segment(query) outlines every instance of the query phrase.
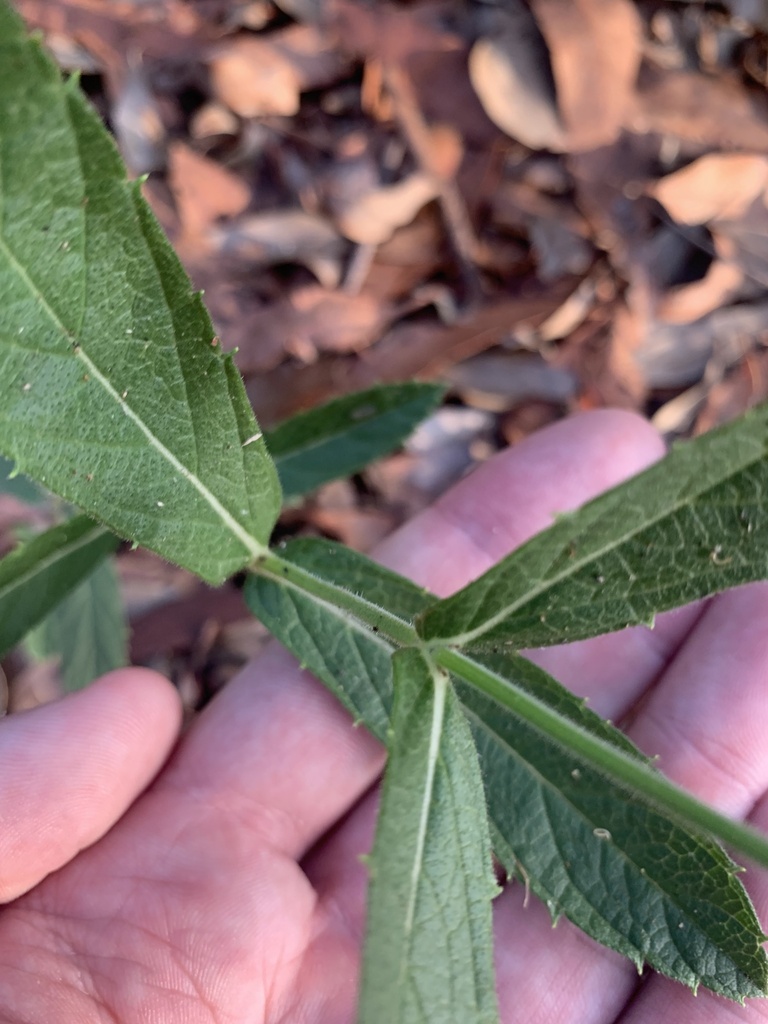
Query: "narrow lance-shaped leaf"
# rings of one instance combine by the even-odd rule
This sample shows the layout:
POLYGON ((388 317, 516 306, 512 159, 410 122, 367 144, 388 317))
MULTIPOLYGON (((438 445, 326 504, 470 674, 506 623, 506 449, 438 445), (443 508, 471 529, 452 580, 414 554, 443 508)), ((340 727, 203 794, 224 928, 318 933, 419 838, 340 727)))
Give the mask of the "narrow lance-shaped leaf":
MULTIPOLYGON (((768 962, 762 947, 764 935, 732 861, 715 842, 684 829, 635 792, 611 781, 605 774, 540 729, 460 680, 456 689, 469 718, 483 768, 495 852, 511 873, 517 873, 548 906, 555 920, 562 913, 599 942, 626 955, 640 967, 645 963, 695 989, 701 984, 733 1000, 765 995, 768 988, 768 962)), ((518 655, 475 654, 473 659, 515 686, 539 698, 594 735, 648 764, 628 740, 540 669, 518 655)))
POLYGON ((59 657, 59 674, 66 690, 73 691, 84 687, 98 677, 127 663, 127 627, 113 558, 101 563, 69 594, 61 600, 25 640, 25 648, 37 659, 59 657))
POLYGON ((143 544, 215 583, 242 567, 264 549, 279 507, 279 486, 237 372, 220 351, 208 315, 140 194, 140 183, 128 183, 114 144, 72 79, 65 84, 36 41, 28 39, 18 17, 0 0, 0 447, 19 469, 108 524, 119 534, 143 544))
MULTIPOLYGON (((762 935, 749 902, 729 860, 715 844, 676 825, 653 802, 613 781, 601 768, 461 680, 456 686, 472 724, 486 787, 494 846, 511 874, 519 873, 557 916, 563 913, 595 938, 641 964, 645 960, 692 986, 700 982, 735 999, 762 993, 765 985, 765 963, 760 947, 762 935), (603 864, 606 872, 596 889, 595 873, 603 864), (546 814, 551 813, 558 830, 550 828, 546 814), (655 908, 664 912, 657 921, 650 912, 655 908)), ((325 541, 303 540, 285 549, 288 557, 318 578, 343 579, 348 589, 374 605, 399 611, 405 625, 429 605, 429 594, 357 553, 325 541)), ((499 671, 502 688, 535 696, 567 721, 610 745, 648 771, 648 762, 626 737, 548 675, 518 655, 466 655, 481 671, 499 671)), ((355 641, 364 670, 350 675, 348 662, 335 656, 344 646, 325 646, 321 677, 335 692, 344 691, 351 677, 361 719, 367 723, 365 694, 391 693, 390 667, 381 654, 387 642, 361 625, 355 641), (365 654, 369 644, 379 657, 365 654)), ((315 609, 301 621, 309 625, 286 630, 279 638, 302 659, 308 645, 337 630, 331 608, 307 593, 302 598, 315 609)), ((270 593, 287 585, 276 579, 257 582, 270 593)))
POLYGON ((0 561, 0 655, 5 653, 28 633, 108 555, 115 550, 118 540, 108 530, 84 516, 79 516, 51 529, 20 546, 0 561))
POLYGON ((426 611, 419 633, 428 640, 442 639, 454 645, 535 647, 583 638, 640 623, 651 624, 656 613, 768 575, 768 408, 765 404, 734 423, 675 448, 662 462, 560 519, 460 592, 426 611))
POLYGON ((436 384, 406 383, 380 386, 345 396, 291 418, 265 434, 266 445, 275 461, 286 501, 298 498, 328 481, 356 472, 373 460, 386 454, 399 445, 437 404, 444 393, 444 388, 436 384))
POLYGON ((371 879, 359 1024, 492 1024, 498 1020, 494 983, 490 900, 497 891, 492 872, 490 844, 481 777, 471 733, 447 676, 430 665, 419 651, 407 648, 394 654, 395 693, 388 764, 385 774, 374 850, 370 861, 371 879))

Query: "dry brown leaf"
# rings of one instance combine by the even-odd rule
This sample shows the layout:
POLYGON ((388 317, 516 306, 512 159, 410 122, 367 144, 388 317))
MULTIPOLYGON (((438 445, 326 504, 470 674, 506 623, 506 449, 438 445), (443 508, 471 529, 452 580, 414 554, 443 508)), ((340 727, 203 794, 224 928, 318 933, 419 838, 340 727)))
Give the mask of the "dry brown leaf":
POLYGON ((168 168, 169 180, 183 228, 189 236, 203 233, 222 217, 236 217, 246 209, 251 197, 251 190, 242 178, 230 171, 221 164, 197 152, 182 142, 174 142, 170 147, 168 157, 168 168))
POLYGON ((740 219, 755 199, 764 194, 768 185, 768 157, 751 154, 712 153, 702 157, 654 184, 649 191, 665 208, 678 224, 701 225, 717 219, 740 219))
POLYGON ((558 109, 566 132, 564 147, 570 152, 591 150, 608 144, 616 138, 630 110, 641 59, 642 27, 638 11, 630 0, 532 0, 532 10, 547 43, 556 85, 558 109))
POLYGON ((655 309, 655 315, 661 322, 682 324, 692 322, 731 302, 739 293, 744 281, 744 273, 736 263, 716 259, 712 262, 707 273, 702 279, 691 284, 671 289, 661 298, 655 309))
POLYGON ((725 75, 716 78, 699 73, 671 71, 663 73, 644 73, 640 81, 634 109, 626 125, 636 132, 665 135, 703 147, 721 150, 743 150, 760 153, 768 153, 768 111, 764 97, 749 92, 740 81, 725 75))
POLYGON ((667 440, 684 435, 689 432, 691 427, 707 397, 708 385, 702 381, 687 389, 662 405, 651 418, 651 423, 667 440))
POLYGON ((732 420, 749 408, 768 397, 768 352, 752 352, 730 373, 713 385, 709 391, 705 405, 697 419, 693 432, 696 436, 732 420))
POLYGON ((446 124, 433 125, 429 130, 429 139, 432 152, 429 170, 441 180, 450 180, 455 178, 464 157, 464 145, 458 131, 450 125, 446 124))
POLYGON ((364 293, 351 295, 338 291, 330 291, 316 285, 296 290, 290 297, 289 303, 293 315, 288 319, 285 349, 305 362, 312 362, 320 351, 340 353, 359 352, 379 339, 389 320, 390 313, 377 299, 364 293))
POLYGON ((474 43, 469 56, 469 73, 472 84, 487 114, 502 131, 533 149, 547 149, 558 151, 565 149, 565 132, 560 119, 546 47, 532 15, 522 0, 515 0, 504 8, 494 8, 484 13, 484 34, 474 43))
POLYGON ((336 220, 341 231, 346 237, 360 244, 373 245, 381 244, 391 239, 397 229, 410 224, 422 208, 440 193, 435 179, 424 173, 416 172, 392 185, 381 187, 362 196, 346 207, 338 210, 336 220))
POLYGON ((331 223, 326 218, 299 210, 272 210, 245 216, 224 225, 211 229, 209 236, 221 256, 235 261, 252 263, 258 265, 273 265, 281 263, 299 263, 311 269, 326 286, 337 283, 341 272, 340 262, 345 243, 331 223))
POLYGON ((361 58, 373 58, 386 63, 403 64, 416 54, 464 49, 464 42, 460 36, 449 28, 453 7, 451 0, 432 0, 407 7, 400 7, 390 3, 362 4, 357 0, 335 0, 333 7, 336 31, 341 44, 347 52, 361 58))
POLYGON ((273 115, 292 116, 299 111, 301 92, 332 84, 349 69, 349 59, 331 44, 319 26, 307 25, 294 25, 280 31, 258 36, 238 36, 217 49, 210 63, 212 82, 218 98, 239 116, 247 118, 273 115))
POLYGON ((300 105, 301 77, 293 62, 263 39, 244 36, 233 40, 223 50, 219 50, 209 64, 213 88, 218 99, 241 117, 248 118, 274 115, 291 116, 298 112, 300 105))
POLYGON ((427 208, 418 215, 412 223, 396 231, 390 240, 377 248, 364 283, 364 293, 377 297, 380 301, 393 302, 407 297, 421 284, 432 276, 446 262, 443 247, 444 236, 435 208, 427 208))
POLYGON ((197 109, 190 120, 189 132, 193 139, 208 140, 220 136, 235 136, 238 132, 240 123, 235 115, 224 105, 216 102, 210 102, 197 109))
POLYGON ((219 35, 217 28, 200 18, 191 5, 183 0, 163 0, 162 17, 158 18, 157 5, 124 3, 119 0, 67 0, 63 3, 49 0, 15 0, 15 5, 30 27, 71 37, 102 65, 114 68, 125 67, 125 54, 137 52, 147 57, 178 61, 199 59, 204 47, 219 35))
POLYGON ((632 355, 649 387, 670 388, 690 385, 701 377, 710 359, 714 358, 721 366, 728 367, 737 362, 759 342, 768 340, 768 301, 719 309, 691 324, 665 324, 652 321, 632 355))
MULTIPOLYGON (((537 353, 495 350, 484 353, 458 364, 447 371, 446 376, 460 392, 475 392, 500 397, 504 401, 494 408, 498 411, 505 410, 524 400, 534 399, 563 404, 574 397, 577 384, 571 372, 551 366, 537 353)), ((486 404, 480 405, 470 399, 468 404, 486 409, 491 407, 486 404)))
POLYGON ((415 458, 410 481, 421 491, 435 497, 444 491, 470 468, 475 460, 472 453, 478 448, 485 450, 485 443, 490 440, 496 424, 496 416, 487 411, 459 406, 443 406, 432 414, 418 426, 405 445, 406 452, 415 458))

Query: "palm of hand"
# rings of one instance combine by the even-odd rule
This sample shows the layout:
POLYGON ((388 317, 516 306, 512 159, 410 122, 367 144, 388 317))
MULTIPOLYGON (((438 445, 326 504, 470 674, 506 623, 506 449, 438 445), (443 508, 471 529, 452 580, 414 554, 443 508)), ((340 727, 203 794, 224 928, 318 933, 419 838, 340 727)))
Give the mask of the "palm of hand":
MULTIPOLYGON (((130 670, 73 699, 63 741, 60 704, 6 723, 0 731, 0 769, 20 764, 19 751, 52 736, 26 756, 30 765, 54 760, 35 782, 22 764, 18 783, 0 797, 0 821, 23 806, 31 825, 13 822, 0 841, 0 891, 8 898, 29 889, 0 912, 0 1022, 12 1024, 131 1022, 173 1024, 352 1024, 363 926, 366 874, 357 857, 371 845, 376 796, 367 792, 381 767, 383 753, 362 730, 354 730, 334 700, 275 648, 226 689, 182 739, 159 776, 125 814, 125 809, 165 760, 176 732, 178 711, 171 691, 154 677, 130 670)), ((591 696, 594 708, 619 720, 644 698, 633 724, 634 738, 651 753, 660 753, 665 771, 727 812, 768 820, 760 800, 768 786, 763 629, 768 593, 762 585, 727 595, 709 606, 667 615, 653 634, 637 630, 541 655, 554 674, 591 696), (725 672, 738 662, 739 700, 732 700, 725 672)), ((385 545, 382 558, 441 593, 453 588, 546 523, 553 509, 573 506, 655 456, 659 447, 644 425, 621 414, 597 414, 545 432, 456 488, 452 495, 385 545)), ((654 977, 639 985, 633 967, 562 923, 554 935, 542 906, 521 907, 523 892, 511 885, 495 903, 498 981, 503 1020, 553 1024, 637 1024, 665 1019, 720 1022, 768 1020, 759 1002, 740 1010, 704 994, 694 1002, 683 988, 654 977)), ((768 882, 755 872, 751 891, 763 920, 768 918, 768 882)))

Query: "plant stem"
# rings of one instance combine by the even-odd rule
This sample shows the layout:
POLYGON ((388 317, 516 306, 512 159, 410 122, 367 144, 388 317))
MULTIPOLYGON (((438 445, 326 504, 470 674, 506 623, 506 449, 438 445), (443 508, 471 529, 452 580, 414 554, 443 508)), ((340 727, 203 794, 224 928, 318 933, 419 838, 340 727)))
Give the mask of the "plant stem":
MULTIPOLYGON (((660 812, 669 814, 688 827, 707 832, 768 869, 768 840, 753 828, 725 817, 681 789, 643 762, 627 754, 591 733, 508 680, 496 674, 461 651, 434 643, 429 645, 429 654, 434 663, 455 674, 517 715, 560 742, 600 771, 632 789, 655 805, 660 812)), ((423 647, 423 642, 410 623, 359 595, 327 581, 270 551, 253 562, 252 569, 255 573, 307 594, 332 606, 346 611, 399 646, 423 647)))
POLYGON ((388 610, 372 603, 360 595, 314 575, 299 565, 283 559, 275 551, 271 550, 255 560, 250 567, 255 574, 274 580, 284 586, 288 586, 321 600, 332 606, 349 612, 375 632, 383 635, 401 646, 421 646, 421 642, 412 625, 388 610))
POLYGON ((430 652, 434 661, 529 722, 581 755, 600 771, 625 784, 653 802, 659 811, 673 816, 686 826, 705 831, 736 849, 764 867, 768 867, 768 839, 755 829, 725 817, 676 786, 649 766, 614 747, 553 710, 544 703, 455 649, 432 647, 430 652))

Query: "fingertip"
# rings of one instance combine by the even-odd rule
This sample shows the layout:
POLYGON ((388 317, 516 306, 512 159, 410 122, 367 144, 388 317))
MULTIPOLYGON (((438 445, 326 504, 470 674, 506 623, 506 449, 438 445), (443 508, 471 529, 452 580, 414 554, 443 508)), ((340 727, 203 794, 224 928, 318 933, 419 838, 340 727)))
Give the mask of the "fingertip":
POLYGON ((145 669, 126 668, 109 673, 84 689, 53 702, 6 718, 0 727, 0 777, 4 778, 0 799, 0 820, 5 825, 0 835, 0 904, 17 897, 99 838, 118 821, 166 762, 178 735, 181 718, 181 703, 171 684, 160 675, 145 669))
POLYGON ((175 735, 180 728, 183 712, 179 692, 166 677, 151 669, 140 667, 126 667, 111 671, 98 679, 87 688, 79 693, 89 704, 93 704, 95 713, 103 713, 103 703, 108 703, 110 714, 119 714, 124 725, 145 733, 149 723, 162 731, 175 735))

